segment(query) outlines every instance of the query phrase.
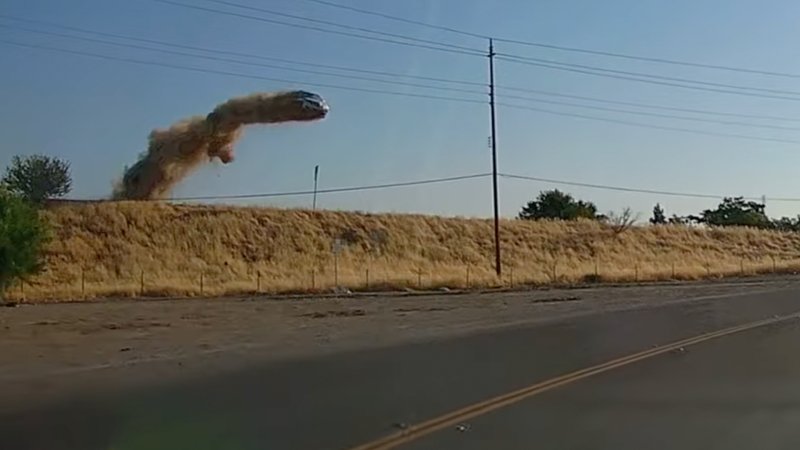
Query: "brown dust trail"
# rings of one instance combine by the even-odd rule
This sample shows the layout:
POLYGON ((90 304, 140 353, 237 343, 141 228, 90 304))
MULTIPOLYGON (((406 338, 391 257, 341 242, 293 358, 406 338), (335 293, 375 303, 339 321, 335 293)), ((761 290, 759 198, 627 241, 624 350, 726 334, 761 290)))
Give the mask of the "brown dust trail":
POLYGON ((330 109, 320 95, 304 91, 289 91, 272 93, 258 93, 231 99, 219 105, 205 117, 197 116, 183 120, 165 129, 157 129, 150 132, 148 149, 133 166, 126 170, 122 180, 114 190, 113 198, 119 200, 149 200, 166 198, 174 186, 203 164, 216 158, 226 164, 234 160, 233 147, 241 135, 244 126, 252 124, 269 124, 296 121, 312 121, 324 118, 330 109))

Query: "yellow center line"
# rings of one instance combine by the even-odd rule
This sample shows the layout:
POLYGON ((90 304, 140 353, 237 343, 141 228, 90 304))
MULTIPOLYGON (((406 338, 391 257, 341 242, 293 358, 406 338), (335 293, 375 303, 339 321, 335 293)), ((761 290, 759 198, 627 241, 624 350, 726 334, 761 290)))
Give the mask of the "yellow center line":
POLYGON ((717 338, 800 317, 800 312, 789 315, 776 317, 727 328, 681 340, 622 357, 603 363, 559 376, 498 396, 470 405, 412 426, 404 430, 352 448, 349 450, 387 450, 415 440, 434 432, 487 413, 494 411, 555 388, 615 369, 682 348, 717 338))

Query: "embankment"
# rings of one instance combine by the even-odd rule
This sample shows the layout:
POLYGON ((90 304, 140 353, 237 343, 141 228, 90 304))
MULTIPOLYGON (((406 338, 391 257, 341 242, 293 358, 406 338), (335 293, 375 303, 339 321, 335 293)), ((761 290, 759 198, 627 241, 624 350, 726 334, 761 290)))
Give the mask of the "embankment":
POLYGON ((500 281, 493 273, 492 223, 488 220, 430 216, 185 205, 147 202, 111 202, 55 205, 44 212, 53 226, 53 238, 47 249, 46 272, 13 289, 10 296, 32 300, 70 300, 103 296, 211 295, 260 291, 274 293, 331 289, 335 283, 353 289, 486 286, 514 283, 570 283, 584 281, 610 281, 683 279, 800 268, 800 235, 740 228, 712 229, 677 226, 641 226, 619 233, 597 222, 531 222, 508 219, 502 222, 504 277, 500 281), (338 255, 333 251, 337 240, 341 243, 338 255))

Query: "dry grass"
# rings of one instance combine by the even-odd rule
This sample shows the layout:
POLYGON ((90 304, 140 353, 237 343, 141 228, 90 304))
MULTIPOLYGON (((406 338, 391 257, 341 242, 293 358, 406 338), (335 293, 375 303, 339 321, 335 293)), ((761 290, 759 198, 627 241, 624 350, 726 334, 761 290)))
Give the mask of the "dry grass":
POLYGON ((494 277, 491 222, 487 220, 408 215, 176 205, 153 203, 122 202, 90 204, 68 204, 49 208, 45 213, 54 226, 55 236, 47 251, 47 271, 10 292, 11 296, 32 300, 71 299, 104 296, 169 295, 201 295, 208 295, 256 292, 259 285, 262 293, 303 292, 333 288, 335 260, 331 250, 333 240, 339 236, 346 244, 338 259, 338 284, 354 289, 370 288, 465 287, 493 286, 515 282, 532 284, 677 279, 693 279, 715 276, 800 268, 800 235, 749 229, 708 229, 677 226, 635 227, 619 235, 597 222, 530 222, 511 220, 502 222, 505 274, 503 281, 494 277))

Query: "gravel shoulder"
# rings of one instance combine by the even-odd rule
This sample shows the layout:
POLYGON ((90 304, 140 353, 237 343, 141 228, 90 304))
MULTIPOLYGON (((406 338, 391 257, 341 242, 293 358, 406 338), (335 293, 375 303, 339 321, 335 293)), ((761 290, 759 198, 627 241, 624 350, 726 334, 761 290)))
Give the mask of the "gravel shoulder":
POLYGON ((189 377, 200 377, 257 363, 298 358, 456 336, 499 327, 525 326, 583 315, 791 288, 798 283, 793 277, 769 278, 697 283, 541 290, 493 293, 293 299, 237 298, 143 301, 115 301, 29 305, 0 309, 0 410, 59 400, 63 397, 189 377))

